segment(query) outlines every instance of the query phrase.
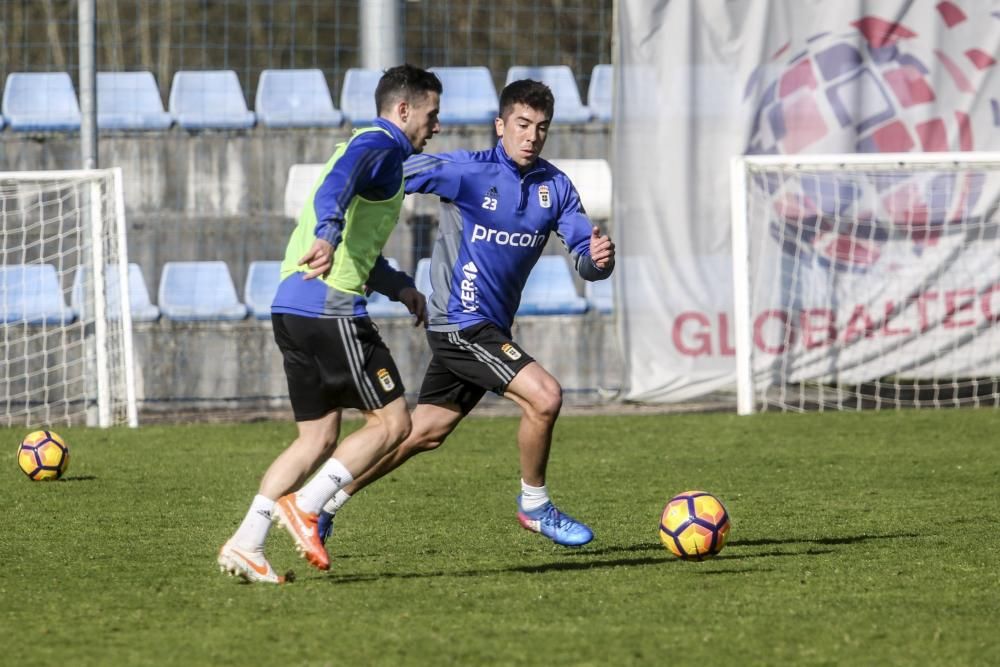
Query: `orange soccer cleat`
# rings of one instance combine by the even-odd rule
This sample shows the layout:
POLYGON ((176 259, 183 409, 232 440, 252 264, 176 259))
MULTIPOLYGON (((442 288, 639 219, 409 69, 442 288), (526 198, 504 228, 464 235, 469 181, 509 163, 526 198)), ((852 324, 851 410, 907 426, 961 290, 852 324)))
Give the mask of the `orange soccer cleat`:
POLYGON ((304 512, 298 507, 294 493, 281 497, 276 504, 275 518, 279 525, 290 533, 295 543, 296 548, 306 559, 313 566, 321 570, 329 570, 329 557, 318 534, 318 514, 304 512))

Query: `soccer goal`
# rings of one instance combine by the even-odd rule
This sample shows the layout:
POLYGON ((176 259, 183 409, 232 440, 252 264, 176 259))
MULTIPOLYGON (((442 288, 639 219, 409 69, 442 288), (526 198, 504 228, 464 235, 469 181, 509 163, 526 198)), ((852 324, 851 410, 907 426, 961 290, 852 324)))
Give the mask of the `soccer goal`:
POLYGON ((131 319, 128 303, 128 267, 121 169, 39 172, 0 172, 0 363, 0 423, 7 426, 72 425, 112 426, 120 424, 137 425, 137 419, 131 319))
POLYGON ((738 157, 732 161, 731 181, 735 330, 739 414, 768 410, 849 410, 918 407, 1000 406, 1000 153, 943 153, 935 154, 871 154, 738 157))

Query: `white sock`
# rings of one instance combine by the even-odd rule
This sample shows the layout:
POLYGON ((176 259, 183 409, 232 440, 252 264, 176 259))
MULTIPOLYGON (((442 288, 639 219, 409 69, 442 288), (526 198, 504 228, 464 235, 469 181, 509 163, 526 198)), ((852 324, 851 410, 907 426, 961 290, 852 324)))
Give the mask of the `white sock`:
POLYGON ((333 515, 335 515, 339 509, 343 507, 352 496, 342 489, 337 491, 333 498, 324 505, 323 510, 333 515))
POLYGON ((526 511, 533 511, 543 506, 550 501, 548 493, 547 486, 536 487, 528 485, 522 478, 521 483, 522 492, 521 497, 521 508, 526 511))
POLYGON ((353 481, 353 476, 343 464, 335 458, 330 458, 319 470, 313 478, 296 493, 296 500, 300 510, 309 513, 318 513, 325 503, 329 500, 341 489, 353 481))
POLYGON ((237 546, 248 551, 262 551, 270 527, 275 501, 258 494, 254 498, 244 519, 234 535, 233 540, 237 546))

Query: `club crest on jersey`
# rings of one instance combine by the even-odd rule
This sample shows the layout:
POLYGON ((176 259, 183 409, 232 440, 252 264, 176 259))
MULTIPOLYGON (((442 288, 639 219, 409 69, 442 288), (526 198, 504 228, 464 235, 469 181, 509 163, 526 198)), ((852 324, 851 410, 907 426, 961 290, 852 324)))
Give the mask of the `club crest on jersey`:
POLYGON ((538 196, 539 204, 542 208, 546 208, 546 209, 551 207, 551 202, 549 189, 547 185, 541 185, 538 189, 538 196))
POLYGON ((381 367, 376 374, 381 386, 385 392, 392 391, 395 387, 394 381, 391 375, 387 369, 381 367))
POLYGON ((522 354, 519 350, 509 343, 504 343, 501 347, 501 351, 512 360, 516 361, 521 358, 522 354))

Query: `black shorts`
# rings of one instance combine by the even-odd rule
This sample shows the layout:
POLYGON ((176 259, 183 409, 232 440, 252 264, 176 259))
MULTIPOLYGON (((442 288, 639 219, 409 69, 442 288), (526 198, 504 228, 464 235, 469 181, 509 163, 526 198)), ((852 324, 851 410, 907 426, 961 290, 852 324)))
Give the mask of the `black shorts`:
POLYGON ((382 408, 405 393, 400 375, 388 349, 381 339, 375 326, 369 318, 314 318, 285 314, 272 314, 272 321, 275 340, 282 353, 293 413, 296 421, 307 421, 320 418, 339 408, 355 408, 366 411, 382 408))
POLYGON ((433 356, 422 382, 418 403, 431 404, 457 404, 464 415, 472 410, 488 389, 501 396, 519 371, 534 360, 495 325, 485 322, 454 332, 438 332, 428 331, 427 335, 433 356))

